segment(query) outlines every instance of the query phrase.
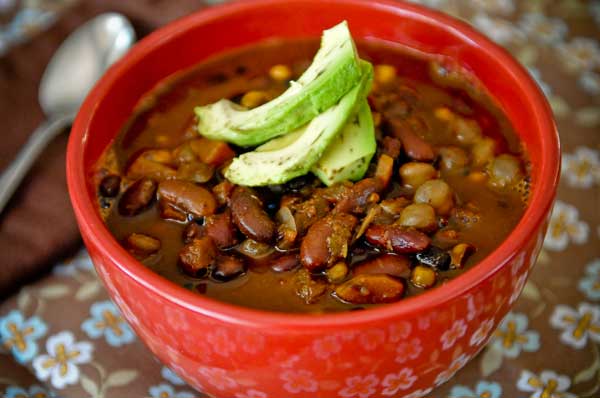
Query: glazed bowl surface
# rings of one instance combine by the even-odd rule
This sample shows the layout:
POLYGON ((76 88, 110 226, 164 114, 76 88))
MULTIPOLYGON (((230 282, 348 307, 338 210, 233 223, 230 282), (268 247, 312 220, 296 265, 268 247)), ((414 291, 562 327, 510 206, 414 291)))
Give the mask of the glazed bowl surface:
POLYGON ((447 380, 479 352, 520 293, 540 249, 557 186, 560 160, 559 142, 549 106, 532 78, 509 54, 460 21, 418 6, 389 0, 292 0, 288 1, 260 0, 231 3, 198 12, 161 28, 141 41, 101 79, 83 104, 72 129, 67 156, 67 175, 70 195, 82 235, 98 273, 115 303, 150 350, 194 387, 216 397, 257 398, 278 398, 294 396, 329 397, 418 397, 447 380), (424 52, 445 55, 477 77, 511 121, 529 153, 531 165, 530 203, 521 221, 507 239, 481 263, 442 286, 414 298, 364 311, 322 315, 299 315, 264 312, 233 306, 193 293, 157 275, 128 254, 106 228, 96 208, 95 190, 90 177, 98 158, 124 126, 139 99, 164 78, 221 52, 275 37, 289 38, 319 36, 322 30, 346 19, 355 38, 398 43, 424 52))

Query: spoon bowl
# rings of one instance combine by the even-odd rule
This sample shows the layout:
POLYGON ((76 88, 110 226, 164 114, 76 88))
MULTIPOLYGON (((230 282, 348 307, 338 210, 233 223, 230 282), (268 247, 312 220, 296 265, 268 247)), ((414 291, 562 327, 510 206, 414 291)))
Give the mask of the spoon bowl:
POLYGON ((38 100, 47 118, 32 134, 25 145, 0 177, 0 214, 18 186, 39 155, 52 139, 73 121, 74 117, 87 94, 109 66, 126 53, 135 40, 135 32, 126 17, 117 13, 103 13, 80 26, 63 42, 50 61, 43 74, 38 93, 38 100))

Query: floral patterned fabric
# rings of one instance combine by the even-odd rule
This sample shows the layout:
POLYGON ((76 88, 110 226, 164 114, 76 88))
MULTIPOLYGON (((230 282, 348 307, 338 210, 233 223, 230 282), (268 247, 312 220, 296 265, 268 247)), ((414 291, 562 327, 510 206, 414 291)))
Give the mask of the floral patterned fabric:
MULTIPOLYGON (((530 72, 548 98, 555 114, 563 146, 562 175, 559 192, 542 253, 512 312, 503 320, 484 350, 461 371, 451 375, 469 359, 463 356, 456 357, 451 370, 439 376, 439 382, 450 380, 438 389, 419 391, 406 398, 425 396, 440 398, 499 398, 504 397, 591 398, 600 396, 600 46, 600 1, 556 0, 422 0, 417 2, 439 9, 465 20, 511 51, 530 72)), ((92 397, 147 396, 158 398, 184 398, 198 396, 171 370, 158 363, 135 335, 106 295, 84 250, 75 257, 57 265, 50 276, 23 289, 0 305, 0 397, 92 397)), ((370 376, 349 378, 337 395, 346 398, 371 398, 380 386, 385 396, 395 396, 415 382, 413 370, 402 365, 405 358, 418 356, 422 349, 418 340, 398 342, 398 371, 380 380, 370 376)), ((318 388, 305 371, 297 372, 292 367, 279 376, 292 396, 308 396, 318 388)), ((19 19, 41 14, 23 9, 8 23, 0 22, 0 52, 23 37, 15 32, 27 30, 19 19)), ((443 350, 465 334, 465 325, 458 321, 445 334, 440 344, 443 350)), ((336 351, 335 342, 315 341, 315 348, 325 357, 336 351)), ((477 345, 492 326, 491 322, 482 322, 479 330, 470 337, 471 344, 477 345)), ((23 3, 45 11, 40 25, 55 18, 42 1, 23 3)), ((264 393, 250 389, 235 398, 266 398, 264 393)), ((218 384, 230 381, 226 374, 214 374, 211 378, 218 384)), ((0 0, 0 9, 14 6, 17 0, 0 0)), ((60 1, 46 1, 57 8, 60 1)))

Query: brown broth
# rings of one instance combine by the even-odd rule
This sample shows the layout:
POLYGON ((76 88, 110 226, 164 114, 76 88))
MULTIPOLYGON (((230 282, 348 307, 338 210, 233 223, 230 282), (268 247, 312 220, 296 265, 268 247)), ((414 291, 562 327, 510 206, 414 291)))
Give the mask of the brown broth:
MULTIPOLYGON (((249 90, 269 90, 276 94, 284 91, 287 84, 274 82, 268 78, 268 69, 275 64, 291 65, 296 77, 307 66, 318 46, 318 40, 271 41, 234 51, 210 60, 164 81, 142 99, 137 110, 99 164, 97 180, 108 172, 123 174, 132 157, 144 149, 155 148, 173 148, 197 134, 194 130, 193 107, 226 98, 237 98, 249 90)), ((274 311, 319 313, 364 308, 370 305, 355 305, 342 302, 327 293, 316 304, 305 304, 294 292, 294 271, 276 273, 264 264, 252 264, 245 274, 232 281, 224 283, 208 279, 193 278, 184 274, 178 266, 178 255, 183 246, 182 235, 185 224, 161 219, 157 205, 134 217, 121 216, 114 205, 119 197, 113 200, 100 199, 100 208, 108 227, 119 241, 123 241, 132 233, 142 233, 161 239, 161 250, 143 260, 144 264, 157 273, 189 289, 222 301, 243 306, 274 311)), ((452 131, 433 115, 433 110, 443 105, 464 116, 475 120, 482 126, 485 136, 493 138, 497 145, 497 153, 507 152, 519 156, 525 166, 524 156, 517 137, 506 118, 487 97, 479 94, 477 102, 466 93, 473 89, 471 80, 465 79, 465 88, 445 88, 432 82, 429 72, 432 58, 412 56, 402 50, 377 43, 360 42, 358 47, 362 57, 376 64, 384 63, 394 65, 399 77, 394 84, 400 89, 407 88, 418 94, 411 113, 425 123, 420 135, 435 147, 456 143, 452 131)), ((442 173, 441 177, 452 187, 460 204, 473 202, 479 210, 480 222, 461 232, 461 242, 471 243, 478 249, 467 261, 463 269, 446 271, 439 274, 438 284, 461 273, 476 264, 497 247, 516 225, 523 213, 526 201, 519 190, 496 191, 488 188, 485 183, 474 184, 464 175, 442 173)), ((359 240, 349 263, 375 255, 380 252, 359 240)), ((394 197, 406 190, 399 185, 396 167, 393 186, 386 192, 385 197, 394 197)), ((424 290, 408 283, 408 295, 421 294, 424 290)))

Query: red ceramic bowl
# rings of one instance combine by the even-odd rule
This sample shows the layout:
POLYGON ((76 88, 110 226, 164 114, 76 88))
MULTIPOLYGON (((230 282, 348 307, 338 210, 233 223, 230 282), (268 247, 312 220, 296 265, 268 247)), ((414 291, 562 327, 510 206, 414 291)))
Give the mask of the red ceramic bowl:
POLYGON ((153 353, 194 387, 214 396, 232 398, 331 397, 362 398, 388 396, 418 397, 447 380, 483 347, 497 324, 509 310, 522 289, 541 246, 559 175, 559 144, 550 109, 540 91, 524 69, 503 50, 458 20, 421 7, 385 0, 298 0, 284 1, 260 0, 234 3, 194 13, 155 32, 136 45, 127 56, 110 69, 85 100, 72 129, 67 157, 67 171, 70 194, 85 244, 110 295, 140 337, 153 353), (138 100, 164 78, 223 51, 272 37, 316 36, 346 18, 355 37, 401 43, 423 51, 449 56, 475 74, 507 114, 530 154, 532 185, 530 204, 518 226, 492 254, 461 276, 425 294, 371 310, 318 316, 270 313, 229 305, 192 293, 152 272, 123 250, 104 225, 95 206, 94 190, 89 177, 99 156, 124 125, 138 100))

